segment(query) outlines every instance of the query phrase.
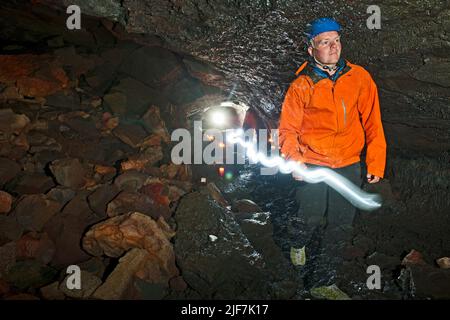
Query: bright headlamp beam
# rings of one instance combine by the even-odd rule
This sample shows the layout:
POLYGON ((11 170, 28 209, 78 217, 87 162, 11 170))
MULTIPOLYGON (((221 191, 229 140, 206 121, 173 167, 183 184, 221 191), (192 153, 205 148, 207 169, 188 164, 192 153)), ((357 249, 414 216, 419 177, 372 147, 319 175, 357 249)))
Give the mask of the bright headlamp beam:
POLYGON ((295 172, 301 176, 305 182, 314 183, 324 182, 343 196, 357 208, 368 211, 377 209, 381 207, 381 197, 377 194, 371 194, 362 190, 349 180, 330 169, 324 168, 311 169, 300 166, 297 162, 291 161, 287 161, 280 157, 274 157, 268 158, 262 153, 256 151, 254 145, 242 139, 243 130, 234 130, 230 136, 229 142, 240 144, 245 150, 248 157, 256 163, 259 162, 267 167, 278 167, 281 173, 290 173, 295 172))
POLYGON ((220 127, 222 127, 227 124, 227 119, 226 114, 222 111, 218 110, 211 112, 211 113, 209 117, 210 122, 215 126, 220 127))

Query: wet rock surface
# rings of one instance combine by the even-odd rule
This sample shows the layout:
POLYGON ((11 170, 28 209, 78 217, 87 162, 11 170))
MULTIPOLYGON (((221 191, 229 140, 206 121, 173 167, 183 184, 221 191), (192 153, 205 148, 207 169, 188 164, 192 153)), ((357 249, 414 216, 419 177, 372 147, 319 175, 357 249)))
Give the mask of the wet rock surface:
MULTIPOLYGON (((285 269, 280 266, 273 268, 270 263, 276 256, 266 255, 268 251, 261 250, 244 233, 230 212, 213 201, 211 197, 207 197, 207 193, 195 192, 183 197, 176 214, 178 230, 175 239, 175 252, 177 256, 177 263, 181 268, 184 279, 192 290, 187 292, 187 298, 220 299, 243 299, 248 298, 273 299, 287 299, 293 297, 296 291, 296 284, 293 279, 289 277, 289 269, 285 269)), ((253 234, 252 240, 262 240, 253 234)), ((253 233, 249 229, 249 234, 253 233)))

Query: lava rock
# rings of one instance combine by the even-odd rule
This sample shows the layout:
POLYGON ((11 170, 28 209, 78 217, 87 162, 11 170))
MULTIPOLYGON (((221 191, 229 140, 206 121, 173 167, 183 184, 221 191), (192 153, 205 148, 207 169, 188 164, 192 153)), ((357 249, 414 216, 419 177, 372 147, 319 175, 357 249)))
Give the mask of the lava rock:
POLYGON ((149 176, 145 174, 134 170, 129 170, 115 178, 114 183, 119 189, 120 190, 134 192, 141 188, 144 184, 149 176))
POLYGON ((155 134, 159 135, 163 141, 167 143, 171 141, 165 122, 161 119, 160 110, 157 106, 150 106, 141 119, 146 130, 155 134))
POLYGON ((9 159, 0 157, 0 186, 2 186, 12 179, 20 172, 21 168, 16 162, 9 159))
POLYGON ((66 266, 72 264, 77 264, 91 258, 81 247, 81 240, 84 233, 88 226, 92 225, 103 219, 104 215, 102 216, 96 215, 90 208, 87 202, 87 196, 90 192, 80 192, 65 206, 61 212, 52 217, 45 226, 44 230, 55 244, 56 250, 54 257, 50 264, 57 266, 66 266))
POLYGON ((225 199, 222 193, 219 188, 218 188, 214 182, 211 182, 207 184, 207 189, 212 198, 219 204, 224 207, 228 207, 229 205, 228 201, 225 199))
POLYGON ((282 273, 284 278, 288 276, 294 278, 292 266, 289 261, 285 259, 281 250, 274 242, 273 231, 273 227, 270 218, 270 212, 258 212, 256 213, 240 214, 236 216, 236 220, 239 224, 242 231, 255 249, 262 255, 269 269, 274 273, 272 277, 275 278, 282 273))
POLYGON ((120 123, 113 131, 113 134, 122 141, 127 144, 134 148, 137 148, 141 146, 144 140, 148 135, 146 131, 139 125, 125 124, 120 123))
POLYGON ((0 245, 4 244, 10 241, 14 241, 19 239, 23 233, 24 229, 24 227, 18 223, 14 216, 8 215, 10 216, 0 215, 0 245))
POLYGON ((450 257, 444 257, 437 259, 436 262, 439 266, 440 268, 445 269, 450 269, 450 257))
POLYGON ((114 217, 132 211, 143 213, 156 219, 159 217, 156 213, 154 209, 155 205, 154 201, 146 195, 141 193, 135 193, 123 191, 116 197, 112 201, 108 203, 106 212, 109 217, 114 217))
POLYGON ((75 197, 76 193, 75 191, 69 188, 68 188, 60 186, 54 188, 47 192, 47 194, 48 198, 53 200, 57 202, 61 205, 61 207, 65 206, 67 203, 75 197))
POLYGON ((174 245, 177 256, 177 263, 187 284, 203 299, 248 299, 290 298, 296 293, 296 283, 279 281, 273 278, 273 273, 265 268, 265 260, 255 249, 245 236, 229 211, 218 205, 208 196, 199 192, 193 192, 182 198, 176 212, 177 226, 177 234, 175 238, 174 245), (216 235, 217 241, 211 241, 209 235, 216 235))
POLYGON ((0 132, 8 134, 13 134, 19 135, 27 126, 30 122, 30 119, 25 115, 21 114, 17 114, 11 109, 0 109, 0 132))
POLYGON ((12 181, 7 185, 7 189, 14 193, 21 195, 34 194, 43 194, 47 192, 55 186, 52 178, 43 174, 35 173, 25 173, 18 176, 12 181))
POLYGON ((134 247, 146 249, 154 255, 161 255, 161 257, 169 257, 173 254, 173 250, 169 240, 175 234, 161 217, 155 222, 152 218, 137 212, 111 218, 92 227, 85 235, 82 242, 83 248, 93 256, 99 256, 103 254, 112 257, 119 257, 126 251, 134 247))
POLYGON ((412 249, 403 259, 401 263, 403 266, 420 265, 424 265, 427 263, 423 260, 423 256, 419 251, 412 249))
POLYGON ((126 291, 130 289, 135 272, 137 271, 148 256, 148 252, 143 249, 134 248, 125 254, 119 261, 119 263, 103 284, 95 291, 92 297, 96 299, 109 300, 116 300, 125 298, 126 291))
POLYGON ((0 278, 4 276, 13 265, 15 264, 16 260, 16 243, 14 242, 10 242, 0 247, 0 278))
POLYGON ((55 253, 55 245, 51 240, 46 233, 31 232, 22 236, 17 242, 17 250, 16 254, 18 258, 25 259, 36 259, 44 264, 48 264, 52 259, 55 253))
POLYGON ((138 154, 134 156, 129 157, 128 160, 121 163, 121 167, 122 171, 134 170, 141 171, 145 171, 145 169, 151 167, 163 159, 163 154, 161 146, 151 146, 146 148, 138 154))
POLYGON ((56 281, 52 283, 39 289, 41 296, 46 300, 64 300, 65 296, 63 292, 59 289, 59 282, 56 281))
POLYGON ((111 89, 107 95, 105 95, 104 99, 106 106, 110 108, 115 114, 125 115, 125 114, 141 116, 147 110, 148 106, 154 104, 161 105, 165 102, 159 91, 145 85, 141 82, 131 78, 121 79, 119 84, 111 89))
POLYGON ((106 264, 104 260, 108 260, 108 258, 104 259, 103 259, 99 257, 92 257, 92 258, 84 262, 79 264, 80 269, 90 273, 91 274, 101 279, 102 279, 104 274, 105 274, 107 262, 106 264))
POLYGON ((153 217, 157 217, 162 216, 164 219, 169 220, 171 214, 169 206, 170 204, 169 194, 170 192, 170 187, 165 183, 158 179, 154 179, 150 180, 148 179, 143 187, 139 189, 139 192, 143 194, 148 196, 152 201, 153 205, 153 211, 149 214, 153 217))
POLYGON ((399 266, 400 266, 401 262, 399 258, 386 255, 382 253, 376 252, 375 252, 366 258, 367 265, 378 265, 381 269, 388 270, 393 270, 399 266))
POLYGON ((174 81, 181 73, 181 65, 175 55, 170 51, 166 49, 155 47, 143 47, 136 50, 125 59, 119 69, 122 72, 134 78, 151 87, 153 87, 167 84, 174 81))
MULTIPOLYGON (((91 193, 88 197, 89 206, 94 212, 100 216, 106 216, 108 203, 109 203, 118 195, 120 191, 116 185, 112 184, 110 185, 107 184, 99 186, 93 193, 91 193)), ((133 210, 128 210, 131 211, 133 210)))
POLYGON ((12 265, 9 269, 5 274, 4 279, 13 286, 21 290, 29 288, 38 288, 48 284, 54 280, 57 275, 57 270, 53 268, 46 266, 35 260, 24 260, 16 262, 13 266, 12 265))
POLYGON ((248 213, 261 212, 263 211, 256 203, 251 200, 247 199, 243 199, 239 200, 233 201, 232 205, 231 210, 238 213, 248 213))
POLYGON ((59 184, 72 189, 79 189, 85 186, 86 181, 85 177, 88 172, 78 159, 66 158, 68 159, 54 160, 50 165, 50 169, 59 184))
POLYGON ((420 264, 414 264, 409 266, 401 271, 400 279, 402 284, 402 289, 405 294, 405 298, 432 299, 450 299, 450 269, 446 269, 436 268, 428 265, 420 264))
POLYGON ((86 271, 82 270, 80 275, 81 279, 81 289, 71 289, 67 288, 67 282, 70 275, 67 275, 65 279, 61 282, 59 286, 59 290, 68 297, 78 299, 88 299, 94 292, 102 283, 100 278, 86 271))
POLYGON ((0 191, 0 214, 8 213, 11 209, 12 201, 13 203, 13 198, 9 193, 2 191, 0 191))

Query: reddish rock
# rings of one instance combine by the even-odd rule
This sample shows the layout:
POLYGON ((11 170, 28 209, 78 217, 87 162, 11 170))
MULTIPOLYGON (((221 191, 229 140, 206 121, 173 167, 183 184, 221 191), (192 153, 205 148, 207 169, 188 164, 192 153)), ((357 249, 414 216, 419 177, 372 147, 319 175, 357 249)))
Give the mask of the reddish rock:
POLYGON ((421 253, 419 251, 412 249, 403 259, 401 264, 404 266, 419 265, 425 265, 426 263, 423 259, 423 257, 421 253))
POLYGON ((4 213, 8 213, 11 209, 11 207, 13 200, 12 196, 6 192, 2 191, 0 191, 0 214, 4 213))
POLYGON ((145 249, 146 255, 139 265, 136 269, 136 276, 152 283, 163 283, 168 284, 168 280, 180 274, 175 264, 175 255, 170 240, 175 234, 161 217, 156 221, 149 217, 140 213, 135 212, 109 219, 92 227, 86 234, 83 239, 83 247, 86 251, 95 256, 99 256, 103 254, 113 257, 119 257, 125 252, 133 248, 145 249))
MULTIPOLYGON (((153 250, 166 252, 172 250, 172 247, 169 240, 173 235, 164 223, 159 223, 146 215, 136 212, 127 214, 111 218, 92 227, 83 238, 83 248, 92 255, 97 256, 104 254, 111 257, 118 257, 131 248, 143 248, 153 252, 153 250)), ((163 221, 165 219, 159 218, 163 221)))
POLYGON ((22 236, 22 238, 17 241, 17 251, 16 253, 18 258, 29 258, 36 259, 40 261, 44 264, 49 263, 52 259, 55 253, 55 248, 54 244, 50 239, 46 233, 41 233, 31 232, 22 236))
POLYGON ((145 159, 139 159, 131 160, 132 159, 121 162, 121 170, 124 171, 132 170, 141 171, 146 167, 146 165, 149 161, 145 159))
POLYGON ((120 121, 118 117, 114 117, 108 112, 104 112, 102 116, 102 130, 104 130, 109 131, 114 129, 119 125, 120 121))
POLYGON ((58 91, 63 88, 59 82, 51 81, 43 79, 37 78, 22 78, 16 82, 19 90, 19 94, 24 96, 31 97, 45 97, 54 93, 58 91))
POLYGON ((18 88, 21 95, 32 97, 44 97, 60 90, 68 86, 69 80, 61 66, 54 62, 54 59, 48 55, 41 55, 23 54, 21 55, 4 55, 0 56, 0 82, 15 83, 18 88))
POLYGON ((153 200, 154 204, 154 213, 161 215, 167 220, 170 216, 170 210, 169 206, 170 202, 169 195, 169 190, 170 190, 168 185, 160 182, 150 182, 152 183, 147 183, 138 191, 148 196, 149 198, 153 200))
POLYGON ((114 175, 116 174, 116 170, 114 167, 99 165, 95 165, 94 168, 94 172, 99 174, 102 175, 114 175))
POLYGON ((39 68, 39 61, 37 60, 35 55, 0 55, 0 82, 15 82, 17 79, 28 76, 39 68))

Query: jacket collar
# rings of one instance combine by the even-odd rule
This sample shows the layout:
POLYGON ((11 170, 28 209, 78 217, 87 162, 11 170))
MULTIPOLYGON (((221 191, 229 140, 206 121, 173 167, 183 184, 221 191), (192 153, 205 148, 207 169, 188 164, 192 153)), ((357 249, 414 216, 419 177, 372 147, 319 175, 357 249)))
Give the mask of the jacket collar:
POLYGON ((328 78, 334 82, 340 77, 346 73, 351 70, 351 68, 346 60, 341 57, 338 62, 338 70, 331 76, 326 72, 321 69, 317 66, 312 58, 309 59, 303 63, 301 67, 297 70, 296 74, 297 76, 306 75, 312 80, 313 84, 315 84, 321 80, 328 78))

